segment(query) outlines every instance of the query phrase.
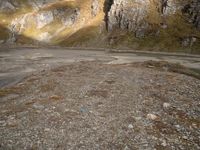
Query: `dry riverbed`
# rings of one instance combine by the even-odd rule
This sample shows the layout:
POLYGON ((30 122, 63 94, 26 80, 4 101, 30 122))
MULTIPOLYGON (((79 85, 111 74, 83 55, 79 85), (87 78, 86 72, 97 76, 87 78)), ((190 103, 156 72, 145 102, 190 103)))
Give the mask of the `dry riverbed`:
POLYGON ((147 149, 151 150, 156 149, 161 150, 166 149, 200 149, 200 82, 198 75, 184 68, 180 70, 180 66, 176 66, 164 63, 149 62, 141 63, 111 64, 105 61, 98 61, 84 61, 72 63, 51 69, 47 69, 33 74, 29 76, 21 82, 11 87, 0 89, 0 149, 69 149, 120 149, 124 150, 135 149, 147 149))

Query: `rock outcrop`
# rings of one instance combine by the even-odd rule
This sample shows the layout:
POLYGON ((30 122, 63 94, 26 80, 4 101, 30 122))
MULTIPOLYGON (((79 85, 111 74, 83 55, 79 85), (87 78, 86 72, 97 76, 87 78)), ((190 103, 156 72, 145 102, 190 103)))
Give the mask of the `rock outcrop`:
POLYGON ((139 29, 143 28, 147 26, 147 24, 144 20, 147 14, 148 4, 148 2, 144 1, 138 1, 140 2, 134 1, 136 2, 125 0, 114 0, 114 2, 108 14, 108 30, 112 30, 116 28, 127 29, 125 30, 131 31, 135 31, 139 29))

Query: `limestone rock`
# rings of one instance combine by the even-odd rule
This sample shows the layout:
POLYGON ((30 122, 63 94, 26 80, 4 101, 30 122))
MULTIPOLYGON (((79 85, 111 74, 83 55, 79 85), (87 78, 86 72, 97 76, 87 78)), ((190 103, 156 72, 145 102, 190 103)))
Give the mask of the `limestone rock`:
POLYGON ((37 14, 36 18, 37 22, 36 20, 37 24, 37 28, 40 29, 54 21, 54 17, 52 12, 50 11, 47 11, 37 14))
POLYGON ((138 32, 135 34, 139 37, 143 37, 145 33, 146 24, 145 19, 144 19, 147 14, 148 1, 142 1, 134 0, 134 3, 133 1, 123 0, 115 0, 114 3, 111 8, 108 15, 108 30, 112 30, 116 28, 119 28, 123 30, 127 30, 133 32, 138 32))
POLYGON ((74 24, 77 20, 79 15, 80 15, 80 11, 77 9, 73 10, 72 9, 71 13, 67 13, 70 14, 66 16, 65 14, 65 16, 61 18, 61 20, 63 24, 63 25, 68 26, 70 26, 74 24))
POLYGON ((98 14, 99 10, 99 1, 97 0, 93 0, 92 3, 92 7, 91 5, 92 13, 91 11, 92 16, 96 16, 98 14))
POLYGON ((15 10, 16 9, 15 5, 8 1, 2 0, 0 2, 0 11, 4 12, 11 11, 15 10))

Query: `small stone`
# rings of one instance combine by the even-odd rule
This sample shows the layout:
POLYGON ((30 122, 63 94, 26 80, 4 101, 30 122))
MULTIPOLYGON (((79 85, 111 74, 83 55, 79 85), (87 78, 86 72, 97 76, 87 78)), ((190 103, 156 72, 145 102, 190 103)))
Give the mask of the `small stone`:
POLYGON ((127 146, 123 149, 125 150, 129 150, 131 149, 127 146))
POLYGON ((196 128, 197 128, 197 124, 196 123, 192 123, 192 126, 196 128))
POLYGON ((44 109, 44 106, 36 103, 32 106, 36 109, 37 109, 41 110, 44 109))
POLYGON ((61 98, 61 97, 57 95, 54 95, 49 98, 52 100, 60 100, 61 98))
POLYGON ((175 125, 176 128, 180 128, 180 125, 175 125))
POLYGON ((188 137, 186 136, 181 137, 185 140, 188 140, 188 137))
POLYGON ((18 122, 16 119, 12 119, 7 121, 7 125, 13 127, 17 126, 18 122))
POLYGON ((157 120, 158 118, 159 117, 153 114, 147 114, 147 118, 151 120, 157 120))
POLYGON ((168 108, 172 105, 168 103, 163 103, 163 108, 168 108))
POLYGON ((51 130, 49 128, 45 128, 44 130, 45 132, 49 132, 51 130))
POLYGON ((0 121, 0 126, 6 126, 6 121, 0 121))
POLYGON ((165 147, 167 146, 167 144, 165 140, 164 140, 161 145, 165 147))
POLYGON ((133 125, 131 124, 129 124, 128 127, 129 129, 133 129, 133 125))
POLYGON ((84 107, 81 107, 80 110, 81 113, 88 113, 89 112, 88 108, 84 107))
POLYGON ((134 119, 138 121, 143 119, 141 118, 143 117, 134 117, 134 119))

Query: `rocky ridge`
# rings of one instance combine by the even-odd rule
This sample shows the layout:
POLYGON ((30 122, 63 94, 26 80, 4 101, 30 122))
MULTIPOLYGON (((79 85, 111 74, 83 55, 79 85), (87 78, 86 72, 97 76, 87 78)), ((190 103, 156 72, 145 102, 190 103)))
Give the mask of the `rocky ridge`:
MULTIPOLYGON (((32 1, 28 0, 20 1, 8 0, 10 1, 2 0, 0 3, 0 16, 2 20, 0 24, 1 28, 9 29, 6 37, 3 33, 0 37, 1 43, 7 43, 36 44, 40 43, 61 45, 68 46, 70 45, 68 41, 72 41, 73 46, 77 46, 77 43, 87 43, 86 45, 93 46, 89 41, 93 41, 98 37, 105 40, 104 41, 96 40, 99 42, 103 42, 99 45, 108 46, 119 42, 115 38, 115 34, 113 39, 113 33, 120 31, 124 32, 131 33, 131 39, 137 38, 142 39, 150 37, 155 37, 159 40, 165 39, 163 41, 171 39, 180 46, 187 47, 199 46, 200 28, 200 0, 194 0, 190 1, 186 0, 182 1, 178 0, 135 0, 131 1, 127 0, 88 0, 83 2, 79 0, 69 1, 36 0, 32 1), (88 33, 88 40, 83 36, 82 30, 88 33), (91 33, 85 30, 90 28, 94 27, 95 31, 91 33), (33 40, 28 42, 23 39, 21 41, 22 36, 33 40), (73 38, 75 34, 79 34, 78 38, 73 38), (110 40, 115 42, 110 42, 110 40)), ((135 42, 129 42, 130 45, 135 42)), ((162 43, 157 41, 154 43, 162 43)))

